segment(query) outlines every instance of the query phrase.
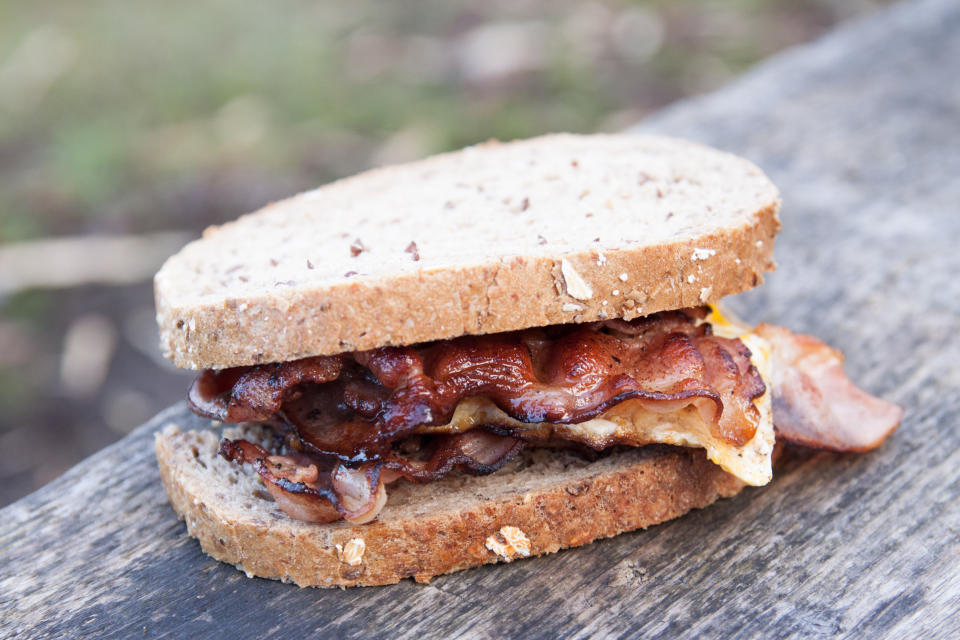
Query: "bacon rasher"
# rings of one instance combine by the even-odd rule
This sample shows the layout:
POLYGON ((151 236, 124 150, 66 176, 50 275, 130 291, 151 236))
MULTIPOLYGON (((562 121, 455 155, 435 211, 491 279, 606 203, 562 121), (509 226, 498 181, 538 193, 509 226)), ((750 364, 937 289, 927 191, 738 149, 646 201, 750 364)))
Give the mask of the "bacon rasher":
MULTIPOLYGON (((519 429, 515 422, 566 425, 586 422, 628 399, 653 412, 669 413, 694 406, 715 437, 739 447, 751 440, 760 418, 754 401, 767 391, 743 341, 713 335, 704 308, 659 313, 631 321, 617 320, 580 325, 566 325, 484 336, 469 336, 408 347, 385 347, 370 351, 202 373, 192 385, 188 400, 194 412, 226 422, 265 421, 286 437, 287 454, 278 456, 246 441, 224 441, 220 452, 231 461, 252 463, 283 511, 300 520, 329 521, 342 517, 363 523, 376 516, 385 498, 383 484, 401 476, 416 482, 435 481, 454 469, 475 474, 497 471, 526 445, 543 444, 543 431, 519 429), (487 399, 513 420, 512 424, 480 424, 467 432, 420 435, 431 427, 447 424, 461 400, 478 397, 487 399)), ((862 450, 876 446, 899 423, 901 409, 855 388, 842 371, 842 355, 815 339, 763 324, 755 332, 771 344, 773 415, 779 438, 805 445, 840 450, 862 450)), ((622 442, 610 440, 579 442, 600 449, 622 442)))

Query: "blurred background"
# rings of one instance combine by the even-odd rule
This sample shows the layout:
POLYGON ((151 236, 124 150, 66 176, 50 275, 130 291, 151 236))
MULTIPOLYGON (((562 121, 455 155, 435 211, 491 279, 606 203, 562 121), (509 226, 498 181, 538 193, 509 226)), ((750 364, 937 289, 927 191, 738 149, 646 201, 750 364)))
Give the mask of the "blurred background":
POLYGON ((735 2, 506 0, 471 3, 459 0, 316 2, 289 0, 265 3, 94 0, 0 1, 0 507, 56 478, 71 465, 120 437, 184 395, 192 374, 174 371, 158 354, 150 278, 163 260, 208 225, 226 221, 270 201, 373 166, 402 161, 496 137, 506 139, 554 131, 621 130, 671 101, 712 90, 783 47, 812 39, 840 21, 874 10, 881 2, 809 0, 740 0, 735 2))

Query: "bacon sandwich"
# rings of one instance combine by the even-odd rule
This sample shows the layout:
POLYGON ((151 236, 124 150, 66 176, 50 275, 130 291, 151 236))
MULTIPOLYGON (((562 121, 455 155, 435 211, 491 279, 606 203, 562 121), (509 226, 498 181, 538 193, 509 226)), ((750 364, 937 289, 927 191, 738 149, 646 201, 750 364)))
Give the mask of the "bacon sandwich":
POLYGON ((759 285, 771 262, 781 199, 761 170, 743 159, 686 141, 639 135, 556 135, 502 144, 493 142, 395 167, 377 169, 285 200, 207 232, 167 261, 154 280, 162 349, 177 366, 199 370, 186 399, 193 412, 211 420, 211 429, 187 430, 171 424, 156 436, 157 459, 172 506, 207 553, 255 575, 313 586, 381 585, 551 552, 658 523, 771 480, 775 449, 784 443, 851 452, 873 449, 899 424, 902 409, 857 389, 843 373, 842 354, 815 338, 770 325, 748 326, 721 312, 720 299, 759 285))

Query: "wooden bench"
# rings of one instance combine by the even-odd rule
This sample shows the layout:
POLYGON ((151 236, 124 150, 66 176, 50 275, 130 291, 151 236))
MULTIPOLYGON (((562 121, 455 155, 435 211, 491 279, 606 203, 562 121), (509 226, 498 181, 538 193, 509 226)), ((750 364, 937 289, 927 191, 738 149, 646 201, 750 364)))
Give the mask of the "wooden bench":
POLYGON ((876 453, 845 456, 800 451, 789 455, 772 484, 658 527, 543 558, 440 577, 427 586, 407 582, 380 589, 304 590, 276 582, 254 579, 205 557, 166 504, 153 456, 153 433, 167 421, 195 424, 182 405, 172 408, 37 492, 0 511, 0 636, 11 638, 261 637, 270 638, 599 637, 609 635, 716 637, 960 638, 960 221, 960 5, 950 0, 929 0, 899 5, 775 58, 717 94, 679 104, 647 120, 640 128, 690 137, 743 154, 767 170, 784 192, 783 232, 776 251, 780 268, 762 288, 735 301, 745 318, 781 323, 818 335, 847 352, 851 375, 869 389, 907 407, 903 427, 876 453))

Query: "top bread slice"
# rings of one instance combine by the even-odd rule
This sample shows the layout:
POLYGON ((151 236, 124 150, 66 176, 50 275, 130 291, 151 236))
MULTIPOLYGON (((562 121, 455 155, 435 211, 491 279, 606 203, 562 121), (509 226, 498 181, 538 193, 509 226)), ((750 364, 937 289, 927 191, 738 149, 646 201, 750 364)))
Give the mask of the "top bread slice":
POLYGON ((736 156, 690 142, 646 135, 560 135, 506 143, 491 142, 416 162, 371 171, 306 192, 219 227, 213 227, 166 262, 154 279, 162 350, 178 367, 216 369, 553 324, 636 316, 711 302, 757 285, 770 268, 780 205, 778 190, 756 166, 736 156))

